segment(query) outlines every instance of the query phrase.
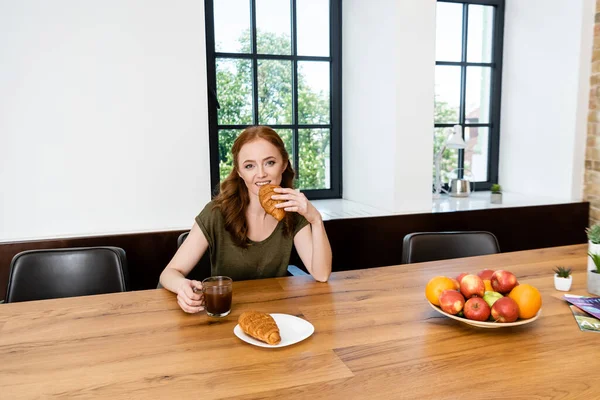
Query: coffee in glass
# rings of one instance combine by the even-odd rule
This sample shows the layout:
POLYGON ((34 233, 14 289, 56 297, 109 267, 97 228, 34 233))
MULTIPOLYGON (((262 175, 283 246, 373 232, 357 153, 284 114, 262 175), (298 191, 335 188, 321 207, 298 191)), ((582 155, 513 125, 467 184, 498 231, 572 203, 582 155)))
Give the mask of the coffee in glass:
POLYGON ((207 278, 202 281, 202 289, 204 296, 205 308, 208 315, 214 317, 223 317, 228 315, 231 311, 232 297, 232 279, 225 276, 215 276, 207 278))

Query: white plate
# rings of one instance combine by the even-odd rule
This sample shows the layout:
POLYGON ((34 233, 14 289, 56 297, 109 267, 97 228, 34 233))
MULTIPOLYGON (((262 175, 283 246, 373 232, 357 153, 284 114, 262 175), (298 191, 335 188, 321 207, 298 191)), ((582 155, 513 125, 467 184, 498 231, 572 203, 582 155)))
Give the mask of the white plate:
POLYGON ((536 320, 541 314, 541 308, 538 312, 534 317, 528 319, 522 320, 518 320, 514 322, 509 323, 491 322, 486 322, 480 321, 470 320, 466 318, 456 316, 445 312, 440 308, 434 305, 430 302, 428 302, 431 307, 439 313, 448 317, 470 325, 478 327, 487 328, 497 328, 510 327, 522 325, 530 323, 536 320))
POLYGON ((288 346, 299 342, 311 336, 314 331, 314 327, 310 322, 292 315, 274 313, 269 315, 271 315, 277 324, 280 331, 281 340, 279 344, 271 345, 256 339, 244 333, 239 324, 236 325, 234 329, 234 334, 243 341, 256 346, 270 348, 275 348, 288 346))

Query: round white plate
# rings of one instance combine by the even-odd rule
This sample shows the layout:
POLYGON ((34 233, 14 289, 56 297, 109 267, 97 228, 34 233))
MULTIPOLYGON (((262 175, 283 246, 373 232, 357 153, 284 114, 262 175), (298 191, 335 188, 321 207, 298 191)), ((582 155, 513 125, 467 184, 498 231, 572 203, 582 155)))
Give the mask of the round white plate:
POLYGON ((439 313, 448 317, 473 326, 485 328, 497 328, 510 327, 522 325, 530 323, 536 320, 541 314, 541 308, 538 312, 534 317, 527 319, 523 320, 519 320, 510 323, 490 322, 470 320, 466 318, 459 317, 445 312, 440 308, 434 305, 430 302, 428 302, 431 307, 439 313))
POLYGON ((299 342, 311 336, 314 331, 314 327, 310 322, 292 315, 274 313, 269 315, 271 315, 277 324, 280 331, 281 340, 279 344, 275 345, 271 345, 256 339, 244 333, 238 323, 234 329, 234 334, 243 341, 256 346, 270 348, 275 348, 288 346, 299 342))

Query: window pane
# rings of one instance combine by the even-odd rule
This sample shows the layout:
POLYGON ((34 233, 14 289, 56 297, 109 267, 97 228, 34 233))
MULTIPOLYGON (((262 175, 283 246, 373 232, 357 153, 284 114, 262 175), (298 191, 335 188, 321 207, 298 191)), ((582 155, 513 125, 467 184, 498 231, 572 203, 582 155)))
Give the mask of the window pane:
POLYGON ((470 62, 491 62, 492 58, 492 38, 494 19, 494 7, 477 5, 469 5, 467 59, 470 62))
POLYGON ((330 66, 329 62, 298 62, 298 119, 300 124, 329 124, 330 118, 330 66))
POLYGON ((219 170, 220 180, 223 181, 229 174, 233 168, 233 161, 231 151, 232 146, 235 140, 243 130, 242 129, 228 130, 222 130, 224 129, 218 131, 219 164, 219 170))
POLYGON ((291 61, 283 60, 259 60, 258 65, 258 79, 259 111, 259 124, 269 125, 276 124, 292 124, 292 76, 291 61))
POLYGON ((252 105, 252 68, 250 60, 232 59, 216 59, 217 89, 217 97, 220 107, 218 110, 218 124, 222 125, 252 124, 253 120, 252 114, 253 110, 252 105))
POLYGON ((293 164, 294 157, 293 140, 293 131, 290 129, 277 129, 276 131, 282 139, 284 143, 286 150, 288 151, 289 161, 292 165, 293 166, 295 171, 296 171, 295 167, 293 164))
POLYGON ((452 66, 436 66, 435 79, 435 116, 434 114, 435 123, 458 123, 460 99, 460 90, 461 76, 460 67, 452 66))
POLYGON ((328 189, 331 187, 330 180, 330 129, 299 129, 299 156, 298 181, 297 186, 301 189, 328 189))
POLYGON ((491 67, 467 67, 466 97, 465 118, 467 123, 489 123, 490 109, 491 67))
POLYGON ((436 33, 436 61, 461 61, 462 49, 462 21, 463 5, 454 3, 437 2, 436 33))
POLYGON ((329 56, 329 0, 296 0, 297 46, 297 54, 308 56, 329 56))
POLYGON ((290 1, 280 0, 256 0, 257 50, 258 54, 291 54, 291 20, 290 1))
MULTIPOLYGON (((465 169, 470 171, 473 177, 473 182, 483 182, 488 180, 489 131, 489 127, 467 127, 465 130, 465 140, 467 144, 467 148, 465 150, 465 162, 464 160, 465 169)), ((475 190, 477 187, 475 184, 475 190)))
MULTIPOLYGON (((459 150, 451 149, 447 149, 443 152, 440 164, 441 180, 442 184, 449 184, 449 173, 458 167, 458 156, 459 150)), ((453 132, 452 128, 434 128, 434 157, 433 180, 435 185, 436 172, 435 169, 435 158, 443 147, 449 137, 453 132)))
POLYGON ((214 22, 215 44, 215 50, 218 52, 250 53, 250 0, 214 0, 214 22))

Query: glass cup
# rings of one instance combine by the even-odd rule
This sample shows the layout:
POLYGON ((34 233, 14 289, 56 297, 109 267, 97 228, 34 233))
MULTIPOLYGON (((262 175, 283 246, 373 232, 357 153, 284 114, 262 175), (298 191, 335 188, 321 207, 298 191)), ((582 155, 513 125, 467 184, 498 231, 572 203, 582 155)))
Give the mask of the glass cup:
POLYGON ((223 317, 228 315, 231 311, 232 297, 232 279, 225 276, 214 276, 204 279, 202 282, 202 289, 204 297, 206 311, 209 316, 214 317, 223 317))

